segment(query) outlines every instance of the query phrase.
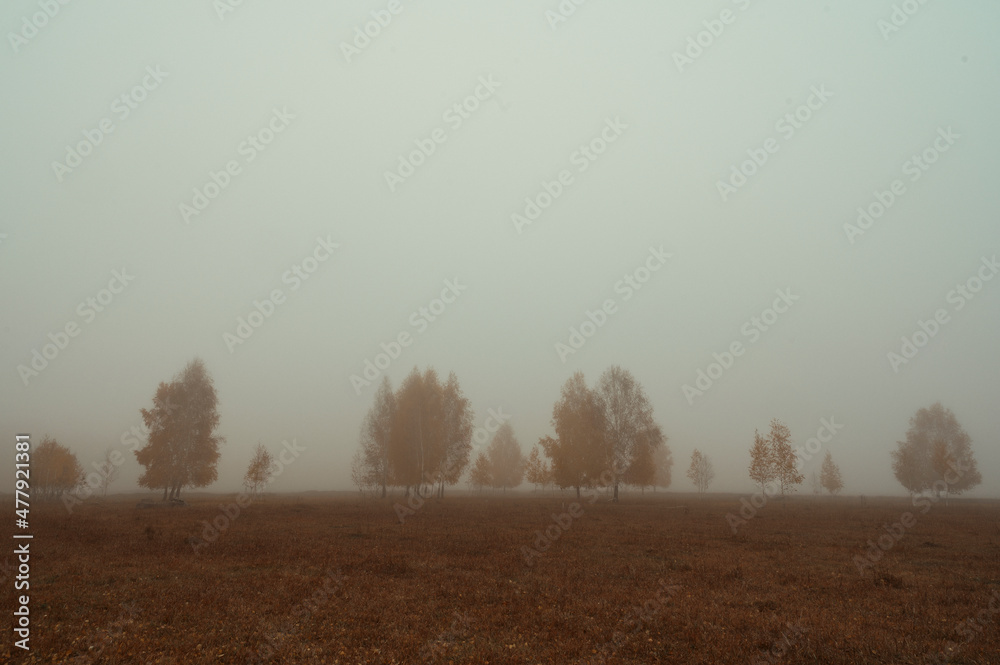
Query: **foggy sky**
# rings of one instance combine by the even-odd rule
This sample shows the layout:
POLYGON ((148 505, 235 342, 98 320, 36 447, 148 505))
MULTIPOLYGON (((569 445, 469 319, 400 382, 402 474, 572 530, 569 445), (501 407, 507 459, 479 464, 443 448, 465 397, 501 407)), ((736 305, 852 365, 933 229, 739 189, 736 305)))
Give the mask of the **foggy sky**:
MULTIPOLYGON (((142 4, 16 0, 0 8, 3 139, 0 179, 0 428, 11 443, 16 432, 55 436, 87 467, 139 423, 157 388, 199 355, 216 381, 224 443, 215 491, 236 491, 257 441, 277 452, 285 439, 307 448, 268 491, 350 489, 349 467, 378 379, 357 391, 350 380, 403 332, 413 340, 385 370, 396 388, 414 366, 456 373, 482 427, 491 408, 507 414, 525 453, 550 429, 552 407, 566 378, 581 370, 591 386, 611 364, 628 368, 645 387, 675 457, 673 490, 693 490, 684 474, 695 446, 714 460, 714 491, 751 491, 746 469, 754 432, 779 417, 802 446, 827 418, 844 425, 805 468, 816 471, 827 449, 840 465, 847 494, 902 494, 888 458, 917 409, 942 401, 970 434, 984 482, 971 496, 1000 494, 997 408, 1000 278, 984 282, 970 300, 957 290, 999 253, 997 26, 1000 10, 995 2, 937 3, 825 3, 749 0, 682 3, 589 1, 558 21, 559 2, 462 3, 445 1, 245 2, 225 12, 208 0, 142 4), (743 350, 703 394, 689 399, 683 390, 735 343, 743 350), (893 366, 888 356, 938 313, 943 322, 909 362, 893 366), (561 358, 556 348, 610 300, 613 311, 576 352, 561 358), (18 371, 68 325, 78 332, 36 377, 18 371), (277 289, 280 303, 241 345, 225 338, 277 289), (528 225, 511 219, 547 189, 560 195, 528 225), (385 175, 421 145, 432 152, 401 182, 385 175), (847 229, 878 197, 893 204, 861 233, 847 229), (57 167, 87 134, 101 138, 74 169, 57 167), (198 215, 184 213, 216 173, 220 191, 198 215), (745 184, 723 193, 718 185, 756 155, 745 184), (362 49, 349 50, 361 28, 380 17, 385 23, 362 49), (451 282, 447 303, 433 321, 422 314, 451 282), (782 314, 767 314, 781 291, 793 302, 782 314), (637 291, 624 278, 646 277, 647 259, 657 267, 637 291)), ((133 489, 140 470, 130 452, 113 492, 133 489)))

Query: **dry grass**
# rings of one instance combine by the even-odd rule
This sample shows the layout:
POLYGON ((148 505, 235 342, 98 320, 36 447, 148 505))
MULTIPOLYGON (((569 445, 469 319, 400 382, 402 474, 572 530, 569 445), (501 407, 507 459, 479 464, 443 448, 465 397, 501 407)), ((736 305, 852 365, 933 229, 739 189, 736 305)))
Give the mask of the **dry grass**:
MULTIPOLYGON (((61 505, 32 506, 31 651, 27 656, 6 641, 1 657, 26 662, 245 663, 269 644, 277 652, 271 662, 336 663, 653 663, 924 663, 950 641, 961 642, 960 623, 985 611, 1000 587, 1000 503, 963 501, 936 506, 887 553, 872 576, 861 577, 851 559, 910 507, 908 501, 798 498, 769 504, 734 537, 724 517, 738 508, 738 497, 630 496, 618 504, 582 502, 585 513, 529 568, 520 554, 573 496, 432 499, 400 526, 391 502, 328 498, 271 498, 251 506, 212 544, 193 554, 191 541, 232 497, 200 498, 186 508, 139 510, 132 499, 85 505, 69 517, 61 505), (312 596, 318 604, 303 610, 302 602, 312 596)), ((998 613, 981 632, 973 631, 952 663, 999 663, 998 613)), ((14 605, 10 579, 2 589, 4 608, 14 605)))

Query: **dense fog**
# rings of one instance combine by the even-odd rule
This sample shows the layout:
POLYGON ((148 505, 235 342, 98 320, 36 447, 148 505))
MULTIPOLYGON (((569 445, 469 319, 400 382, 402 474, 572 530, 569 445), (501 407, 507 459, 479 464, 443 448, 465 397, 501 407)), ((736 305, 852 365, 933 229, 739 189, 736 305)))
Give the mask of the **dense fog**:
POLYGON ((716 475, 711 491, 750 491, 749 448, 775 417, 787 425, 796 446, 822 433, 822 446, 803 467, 809 474, 830 450, 849 494, 903 494, 889 457, 918 409, 942 402, 968 433, 984 480, 971 496, 1000 494, 998 435, 1000 189, 994 186, 1000 145, 996 3, 811 3, 747 0, 708 3, 512 2, 171 2, 154 6, 19 0, 0 9, 8 49, 0 59, 3 160, 0 164, 0 425, 7 438, 50 435, 74 452, 87 471, 109 446, 126 455, 112 492, 136 491, 143 407, 194 358, 202 358, 218 392, 219 478, 208 491, 236 491, 258 442, 276 453, 293 444, 301 451, 268 491, 347 490, 361 424, 383 375, 397 388, 414 367, 455 374, 474 411, 473 456, 499 420, 509 422, 525 454, 546 435, 562 386, 578 370, 592 384, 611 365, 627 368, 642 385, 675 458, 671 490, 694 491, 684 473, 695 447, 712 458, 716 475))

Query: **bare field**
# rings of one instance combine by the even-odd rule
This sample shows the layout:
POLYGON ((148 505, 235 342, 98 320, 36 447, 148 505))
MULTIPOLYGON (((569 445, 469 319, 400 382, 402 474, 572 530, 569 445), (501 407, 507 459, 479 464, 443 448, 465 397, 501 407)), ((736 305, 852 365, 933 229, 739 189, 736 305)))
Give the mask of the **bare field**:
MULTIPOLYGON (((924 514, 907 500, 799 497, 769 503, 734 536, 724 516, 740 509, 739 496, 629 495, 617 504, 581 499, 577 517, 569 516, 573 493, 540 497, 526 493, 503 497, 454 496, 428 501, 400 524, 393 506, 401 497, 378 501, 323 497, 269 497, 244 509, 212 543, 201 544, 206 521, 217 520, 233 496, 196 496, 186 508, 138 509, 133 498, 79 505, 71 516, 59 503, 31 507, 31 652, 25 653, 5 640, 3 660, 46 663, 218 663, 275 662, 328 663, 831 663, 926 663, 951 646, 953 663, 1000 663, 1000 502, 942 501, 924 514), (917 518, 865 576, 852 561, 908 511, 917 518), (525 552, 547 528, 554 537, 526 563, 525 552)), ((15 605, 11 579, 2 590, 4 607, 15 605)))

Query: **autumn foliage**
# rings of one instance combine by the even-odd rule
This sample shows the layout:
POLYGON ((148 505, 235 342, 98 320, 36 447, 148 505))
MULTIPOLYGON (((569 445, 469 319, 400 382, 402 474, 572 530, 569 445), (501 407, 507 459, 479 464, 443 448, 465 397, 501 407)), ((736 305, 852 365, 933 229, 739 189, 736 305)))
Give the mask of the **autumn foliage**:
POLYGON ((759 431, 755 431, 754 442, 750 450, 751 462, 748 471, 751 480, 760 485, 763 494, 767 485, 773 483, 779 491, 781 496, 803 482, 804 476, 798 469, 795 452, 791 445, 791 436, 789 428, 779 420, 775 419, 771 421, 771 430, 767 437, 762 436, 759 431))
POLYGON ((552 424, 557 436, 543 436, 538 443, 551 462, 552 479, 561 488, 575 488, 578 498, 582 487, 611 486, 617 501, 619 485, 624 482, 641 488, 662 483, 663 470, 657 463, 657 451, 667 450, 667 454, 659 456, 669 482, 669 466, 672 462, 664 435, 652 415, 652 408, 641 386, 628 371, 613 366, 603 374, 596 389, 589 389, 582 373, 577 372, 563 386, 561 396, 553 408, 552 424))
POLYGON ((245 488, 251 497, 258 497, 270 481, 274 471, 274 456, 259 442, 245 474, 243 483, 245 488))
POLYGON ((971 448, 971 438, 963 429, 951 411, 937 403, 928 408, 920 408, 912 419, 905 440, 897 443, 897 449, 891 452, 893 471, 898 481, 912 494, 930 490, 939 495, 943 493, 957 495, 978 485, 983 481, 971 448))
POLYGON ((84 472, 75 455, 66 447, 60 444, 53 438, 45 436, 31 457, 33 487, 42 498, 52 498, 73 490, 84 481, 84 472))
POLYGON ((415 367, 397 391, 393 393, 389 380, 385 377, 376 393, 374 402, 362 425, 358 451, 352 472, 356 484, 378 487, 384 497, 388 486, 403 487, 408 494, 425 486, 433 486, 441 497, 445 486, 458 483, 468 465, 471 446, 473 412, 453 372, 442 385, 434 368, 429 368, 421 374, 415 367))
POLYGON ((821 467, 821 473, 819 479, 820 484, 831 494, 836 494, 844 487, 839 468, 833 461, 831 452, 828 450, 821 467))
POLYGON ((135 452, 138 463, 146 469, 137 481, 140 486, 152 489, 164 488, 164 498, 179 499, 182 487, 205 487, 217 479, 217 465, 220 455, 218 448, 225 439, 213 433, 220 421, 217 409, 217 398, 213 382, 203 362, 198 358, 191 362, 170 383, 160 383, 153 400, 153 408, 140 410, 149 434, 147 445, 135 452))
POLYGON ((714 472, 712 464, 708 456, 695 449, 692 454, 691 463, 686 475, 696 487, 699 493, 704 493, 714 477, 714 472))

